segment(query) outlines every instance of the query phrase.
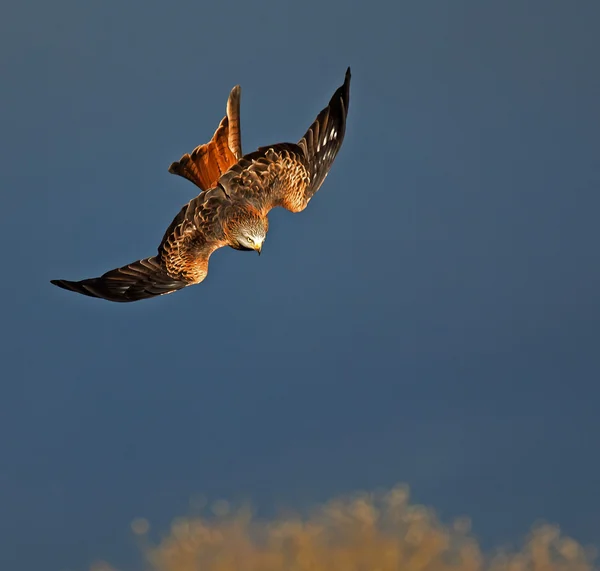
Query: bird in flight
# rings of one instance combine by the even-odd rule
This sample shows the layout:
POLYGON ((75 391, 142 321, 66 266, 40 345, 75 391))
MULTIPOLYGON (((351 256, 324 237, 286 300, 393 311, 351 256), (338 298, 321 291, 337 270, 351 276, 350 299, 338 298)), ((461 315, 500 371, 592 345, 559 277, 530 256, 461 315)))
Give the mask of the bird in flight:
POLYGON ((218 249, 227 246, 237 250, 261 252, 268 229, 268 214, 271 209, 279 206, 295 213, 302 211, 323 183, 343 142, 349 103, 350 71, 348 67, 344 81, 298 143, 280 143, 262 147, 251 153, 242 156, 239 119, 240 87, 234 87, 228 99, 227 112, 209 143, 202 145, 169 166, 169 172, 186 178, 198 186, 201 192, 180 210, 166 231, 155 255, 110 271, 99 277, 79 281, 51 280, 54 285, 78 293, 115 302, 131 302, 171 293, 204 280, 208 272, 209 257, 218 249))

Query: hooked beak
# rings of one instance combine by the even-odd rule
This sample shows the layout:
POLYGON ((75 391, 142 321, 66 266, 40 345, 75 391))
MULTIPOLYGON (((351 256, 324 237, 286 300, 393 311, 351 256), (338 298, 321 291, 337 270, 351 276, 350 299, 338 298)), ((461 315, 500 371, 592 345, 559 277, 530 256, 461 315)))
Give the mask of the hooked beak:
POLYGON ((262 249, 262 244, 258 245, 257 245, 255 249, 260 257, 262 249))

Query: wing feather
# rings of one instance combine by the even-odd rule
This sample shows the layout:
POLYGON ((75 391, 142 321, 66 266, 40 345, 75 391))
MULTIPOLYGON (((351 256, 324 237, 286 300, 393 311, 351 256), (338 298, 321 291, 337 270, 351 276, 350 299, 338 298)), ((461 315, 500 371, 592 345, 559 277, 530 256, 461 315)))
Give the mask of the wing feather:
POLYGON ((218 181, 227 194, 239 193, 265 211, 281 206, 295 213, 303 210, 324 181, 341 147, 345 135, 346 121, 349 106, 350 68, 348 68, 343 85, 336 90, 327 107, 322 110, 298 144, 284 143, 263 147, 241 158, 218 181))
POLYGON ((310 173, 310 182, 306 190, 306 195, 309 200, 317 192, 327 176, 343 142, 346 128, 346 121, 349 105, 349 93, 351 76, 350 67, 346 72, 344 84, 338 88, 330 100, 328 106, 321 111, 298 145, 301 147, 308 162, 310 173))
POLYGON ((99 277, 79 281, 59 280, 51 280, 53 284, 64 289, 85 295, 115 302, 131 302, 167 294, 204 280, 208 272, 208 261, 213 252, 226 244, 219 230, 226 203, 225 196, 221 188, 202 193, 184 206, 168 228, 158 248, 158 254, 110 271, 99 277))
POLYGON ((117 302, 129 302, 167 294, 204 280, 208 271, 208 260, 215 250, 228 244, 223 228, 234 194, 252 204, 265 214, 274 206, 282 206, 293 212, 302 211, 324 181, 343 142, 349 102, 350 69, 348 68, 344 83, 335 93, 326 108, 322 110, 298 144, 284 143, 260 148, 255 152, 241 157, 241 147, 239 123, 239 87, 233 88, 228 102, 227 114, 210 142, 197 148, 169 168, 170 172, 184 176, 200 187, 204 191, 182 208, 165 232, 156 256, 143 259, 105 273, 99 277, 78 281, 52 280, 53 285, 82 294, 117 302))
POLYGON ((115 302, 130 302, 171 293, 189 285, 188 283, 174 278, 167 273, 159 258, 155 256, 134 262, 123 267, 112 270, 97 278, 92 278, 79 281, 57 280, 50 281, 55 285, 64 289, 92 297, 100 298, 115 302))

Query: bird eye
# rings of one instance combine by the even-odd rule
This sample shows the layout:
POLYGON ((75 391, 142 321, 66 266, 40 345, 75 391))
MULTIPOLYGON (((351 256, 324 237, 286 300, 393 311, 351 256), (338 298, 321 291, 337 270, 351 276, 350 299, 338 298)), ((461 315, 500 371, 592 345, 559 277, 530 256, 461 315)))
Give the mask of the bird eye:
POLYGON ((249 243, 253 244, 254 242, 254 240, 250 237, 247 238, 247 239, 249 243))

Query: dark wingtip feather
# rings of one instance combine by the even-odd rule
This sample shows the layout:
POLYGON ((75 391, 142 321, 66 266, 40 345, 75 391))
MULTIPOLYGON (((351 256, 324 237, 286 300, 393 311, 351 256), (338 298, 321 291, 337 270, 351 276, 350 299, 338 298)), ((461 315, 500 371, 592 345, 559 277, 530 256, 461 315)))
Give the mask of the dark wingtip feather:
POLYGON ((78 282, 70 281, 68 280, 58 279, 56 280, 50 280, 50 284, 51 283, 56 286, 69 291, 73 291, 85 293, 79 290, 82 288, 78 287, 78 282))
POLYGON ((65 290, 81 294, 86 296, 103 299, 115 302, 130 302, 138 300, 124 297, 120 297, 116 295, 113 295, 103 287, 104 291, 95 290, 94 286, 101 285, 100 278, 93 278, 80 281, 58 280, 51 280, 51 283, 65 290))
POLYGON ((57 280, 51 280, 52 284, 63 289, 91 297, 99 298, 114 302, 131 302, 171 293, 189 285, 187 282, 170 277, 160 265, 157 257, 137 261, 123 267, 112 270, 97 278, 92 278, 79 281, 57 280))
POLYGON ((335 92, 331 98, 327 107, 322 110, 304 136, 298 143, 303 150, 309 164, 311 173, 311 183, 307 193, 310 197, 318 190, 326 177, 341 147, 345 135, 347 114, 349 107, 351 72, 349 66, 345 75, 344 82, 335 92))

